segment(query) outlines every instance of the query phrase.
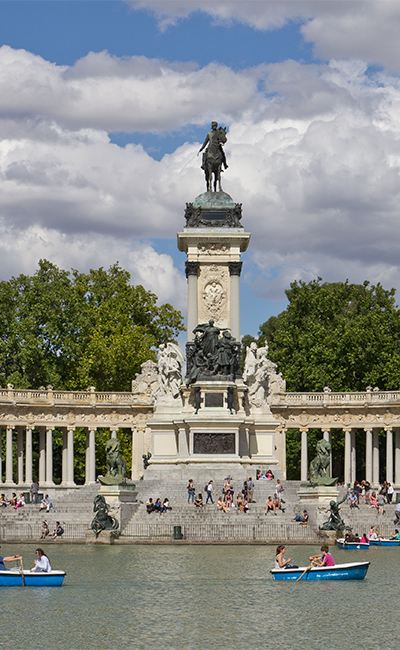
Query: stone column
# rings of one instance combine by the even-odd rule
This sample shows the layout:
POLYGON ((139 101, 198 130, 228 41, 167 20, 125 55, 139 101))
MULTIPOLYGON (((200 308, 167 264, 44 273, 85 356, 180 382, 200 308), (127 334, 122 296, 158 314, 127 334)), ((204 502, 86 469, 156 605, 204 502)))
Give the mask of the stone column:
POLYGON ((39 433, 39 475, 38 479, 40 488, 46 481, 46 461, 45 438, 45 432, 42 426, 39 433))
POLYGON ((181 422, 178 426, 179 436, 179 457, 182 458, 187 458, 189 455, 189 450, 188 446, 187 433, 185 425, 181 422))
POLYGON ((344 463, 344 480, 345 484, 351 483, 351 430, 345 430, 345 440, 344 463))
POLYGON ((238 341, 240 341, 240 276, 243 262, 229 262, 230 282, 230 327, 232 336, 238 341))
POLYGON ((117 429, 112 429, 110 432, 110 438, 113 439, 117 439, 117 429))
POLYGON ((32 428, 27 425, 25 436, 25 478, 26 484, 30 485, 33 480, 33 468, 32 449, 33 451, 32 442, 32 428))
POLYGON ((393 433, 391 428, 385 428, 386 434, 386 478, 387 482, 393 484, 393 433))
POLYGON ((379 485, 379 430, 374 428, 373 433, 373 470, 372 474, 373 484, 379 485))
POLYGON ((351 435, 351 470, 350 474, 351 478, 351 482, 353 485, 356 479, 356 430, 352 428, 351 435))
POLYGON ((70 487, 75 485, 74 476, 74 428, 69 428, 67 431, 67 474, 66 479, 67 477, 67 483, 70 487))
POLYGON ((396 485, 400 485, 400 429, 396 429, 395 434, 395 483, 396 485))
POLYGON ((13 431, 14 427, 8 426, 6 430, 6 484, 14 484, 13 477, 13 431))
POLYGON ((193 331, 198 323, 198 271, 200 266, 199 262, 192 262, 186 261, 185 267, 186 275, 188 282, 188 294, 187 317, 187 341, 193 341, 193 331))
MULTIPOLYGON (((330 429, 324 429, 322 430, 323 434, 323 439, 329 442, 330 445, 331 443, 331 434, 330 429)), ((331 448, 330 457, 330 475, 332 478, 332 450, 331 448)))
POLYGON ((66 485, 67 483, 67 465, 68 461, 67 436, 67 432, 64 428, 63 431, 63 437, 62 458, 62 485, 66 485))
POLYGON ((2 429, 0 425, 0 485, 3 483, 2 478, 2 474, 3 470, 2 465, 3 461, 2 456, 2 429))
POLYGON ((366 480, 370 483, 372 483, 372 429, 365 429, 366 437, 366 453, 365 460, 366 476, 366 480))
POLYGON ((46 486, 48 487, 54 485, 53 478, 53 429, 51 428, 46 428, 46 486))
POLYGON ((92 428, 87 432, 86 437, 86 469, 85 473, 86 477, 86 484, 91 484, 95 483, 96 479, 96 469, 95 464, 96 460, 95 453, 95 437, 96 429, 92 428))
POLYGON ((238 455, 239 455, 239 427, 238 427, 235 432, 235 454, 238 455))
POLYGON ((301 482, 307 482, 308 476, 308 429, 301 429, 301 482))
POLYGON ((24 483, 24 466, 23 443, 23 432, 21 427, 18 427, 17 432, 17 484, 20 485, 24 483))

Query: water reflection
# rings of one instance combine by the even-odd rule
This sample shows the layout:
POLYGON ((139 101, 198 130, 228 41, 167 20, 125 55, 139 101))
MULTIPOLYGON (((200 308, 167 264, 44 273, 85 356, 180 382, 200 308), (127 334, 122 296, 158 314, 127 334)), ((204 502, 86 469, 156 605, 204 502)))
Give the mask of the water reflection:
MULTIPOLYGON (((67 570, 67 577, 63 588, 0 589, 2 616, 0 647, 9 650, 98 650, 102 648, 138 650, 205 650, 217 648, 239 650, 264 648, 306 650, 325 650, 345 646, 374 648, 384 644, 386 650, 396 650, 399 631, 397 612, 399 585, 397 570, 400 554, 399 548, 373 549, 359 552, 333 550, 336 561, 371 560, 371 566, 365 581, 328 583, 302 582, 297 584, 272 581, 268 570, 273 566, 275 548, 268 546, 123 546, 108 547, 55 545, 47 548, 53 567, 67 570)), ((22 553, 26 567, 33 565, 35 546, 9 546, 2 543, 2 554, 22 553)), ((308 556, 318 551, 318 547, 293 546, 288 553, 298 565, 307 565, 308 556)))

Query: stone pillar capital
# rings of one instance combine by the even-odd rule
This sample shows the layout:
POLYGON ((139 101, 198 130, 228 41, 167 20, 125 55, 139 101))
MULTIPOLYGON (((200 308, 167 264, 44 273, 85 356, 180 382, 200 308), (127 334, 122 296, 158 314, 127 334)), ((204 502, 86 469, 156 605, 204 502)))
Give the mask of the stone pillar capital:
POLYGON ((243 262, 239 261, 241 262, 230 262, 228 263, 229 271, 230 275, 236 275, 240 277, 242 268, 243 262))
POLYGON ((185 264, 185 269, 186 277, 190 276, 188 275, 193 275, 197 276, 200 267, 200 263, 196 261, 186 261, 185 264))

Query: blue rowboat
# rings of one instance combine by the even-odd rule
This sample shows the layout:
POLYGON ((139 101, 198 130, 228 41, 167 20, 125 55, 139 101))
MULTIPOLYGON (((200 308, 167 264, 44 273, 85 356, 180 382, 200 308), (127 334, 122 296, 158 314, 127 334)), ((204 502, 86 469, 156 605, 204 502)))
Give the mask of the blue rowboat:
POLYGON ((370 540, 370 545, 373 546, 383 546, 387 547, 400 546, 400 540, 396 539, 393 540, 381 538, 380 540, 370 540))
POLYGON ((360 542, 348 542, 343 538, 339 538, 341 539, 337 539, 337 545, 339 549, 352 550, 357 550, 366 549, 370 548, 368 543, 360 542))
MULTIPOLYGON (((43 572, 32 572, 25 570, 23 571, 25 584, 26 587, 38 587, 61 586, 66 574, 64 571, 52 571, 47 573, 43 572)), ((17 570, 0 571, 0 587, 17 586, 23 586, 21 573, 17 570)))
POLYGON ((362 580, 365 578, 370 562, 357 562, 353 563, 341 564, 330 567, 313 567, 307 571, 307 567, 300 567, 296 569, 276 569, 270 570, 274 580, 288 580, 295 581, 300 578, 300 581, 309 580, 307 581, 334 580, 362 580))

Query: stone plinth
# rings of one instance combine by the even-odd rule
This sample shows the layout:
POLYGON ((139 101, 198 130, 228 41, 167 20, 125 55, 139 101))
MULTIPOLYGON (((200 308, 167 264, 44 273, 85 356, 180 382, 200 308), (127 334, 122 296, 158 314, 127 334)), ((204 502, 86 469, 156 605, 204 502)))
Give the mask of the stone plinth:
POLYGON ((99 495, 102 495, 105 499, 107 503, 132 503, 136 501, 136 491, 134 483, 128 484, 106 485, 102 485, 99 491, 99 495))
POLYGON ((105 530, 100 532, 97 539, 95 533, 91 530, 86 530, 86 543, 88 544, 109 545, 114 544, 115 539, 119 536, 119 531, 105 530))
POLYGON ((308 504, 311 503, 328 503, 332 500, 336 502, 337 498, 339 494, 338 490, 336 486, 324 486, 320 485, 313 487, 305 483, 302 483, 298 492, 298 495, 300 503, 308 504))

